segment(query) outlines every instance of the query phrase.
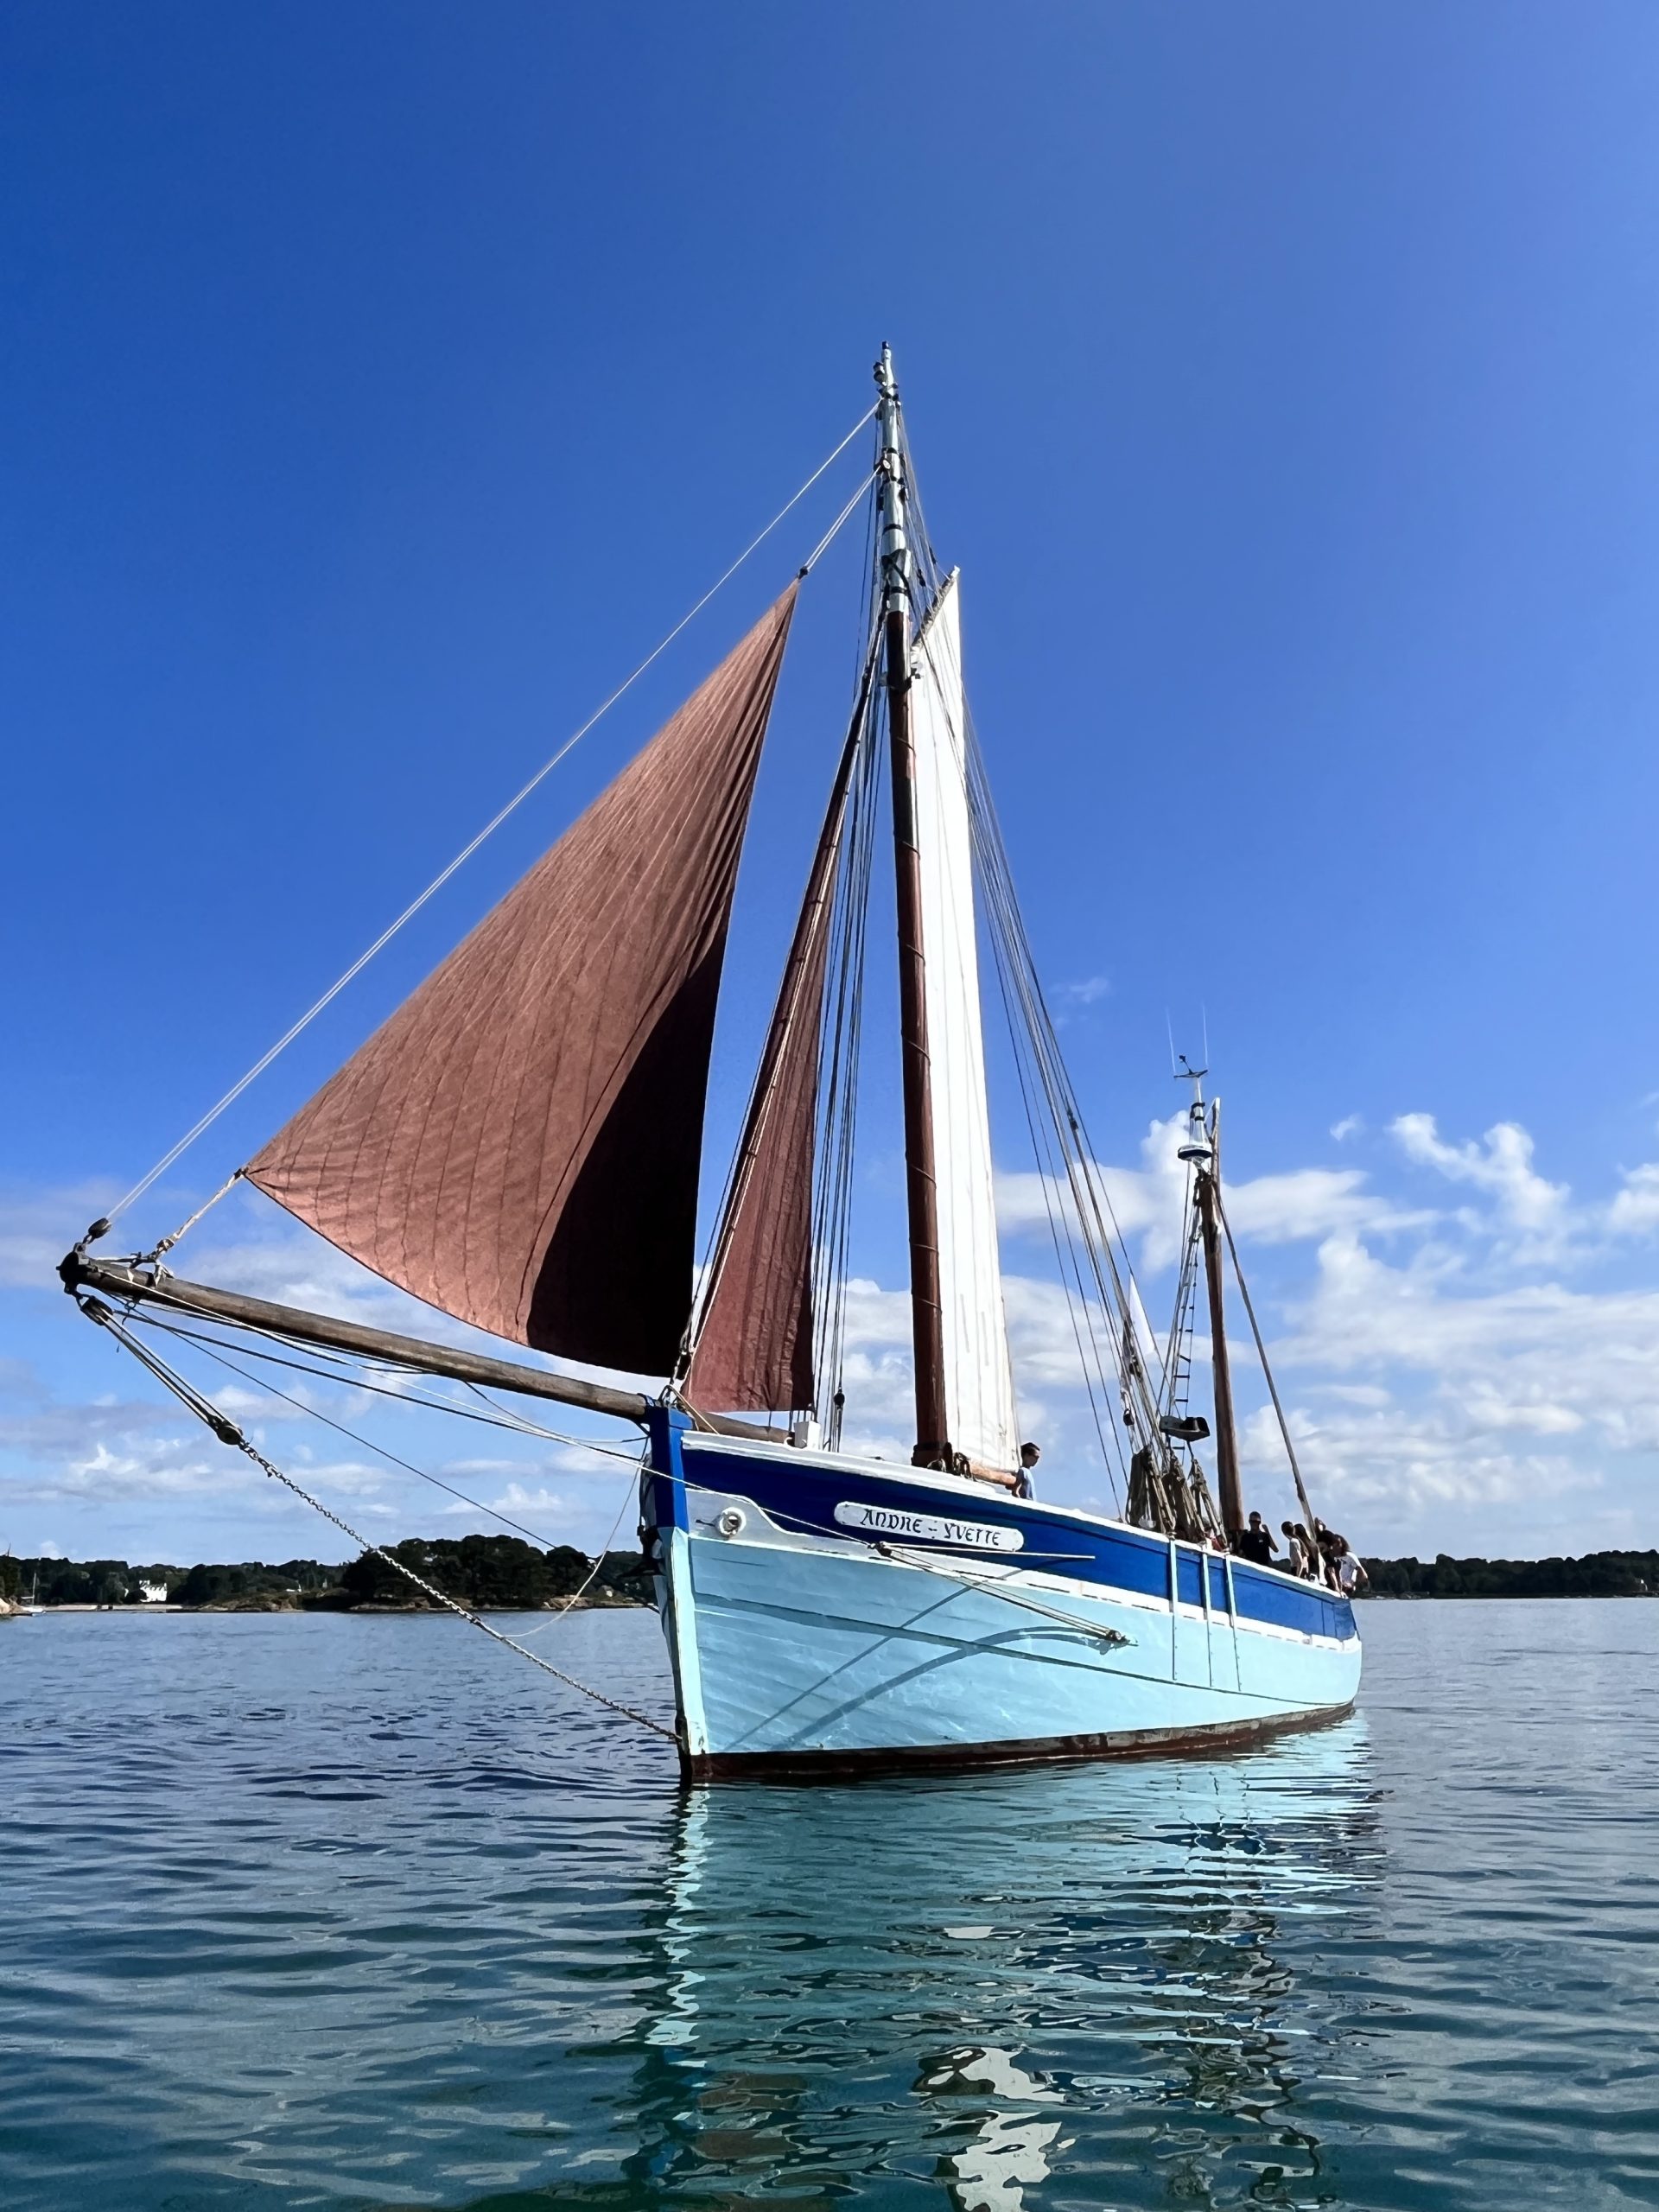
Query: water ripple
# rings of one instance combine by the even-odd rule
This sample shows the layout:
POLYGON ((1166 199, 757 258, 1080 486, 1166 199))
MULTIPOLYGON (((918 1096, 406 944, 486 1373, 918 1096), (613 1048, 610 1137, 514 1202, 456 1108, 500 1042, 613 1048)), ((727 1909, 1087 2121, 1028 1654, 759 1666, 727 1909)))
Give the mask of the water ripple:
MULTIPOLYGON (((62 1617, 0 1630, 5 1885, 0 1894, 0 2192, 10 2212, 84 2204, 134 2212, 277 2208, 732 2206, 753 2200, 1012 2212, 1132 2207, 1606 2208, 1659 2204, 1656 2075, 1657 1606, 1602 1604, 1371 1606, 1364 1708, 1344 1725, 1237 1757, 814 1789, 744 1786, 683 1796, 665 1749, 440 1620, 62 1617)), ((660 1713, 667 1691, 657 1624, 643 1615, 589 1614, 559 1626, 571 1668, 660 1713)))

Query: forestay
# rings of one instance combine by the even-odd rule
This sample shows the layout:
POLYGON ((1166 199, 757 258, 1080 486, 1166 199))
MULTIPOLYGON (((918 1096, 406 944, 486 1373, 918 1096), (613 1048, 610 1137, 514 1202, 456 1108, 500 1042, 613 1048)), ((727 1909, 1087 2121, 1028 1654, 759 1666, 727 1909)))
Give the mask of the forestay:
POLYGON ((677 1357, 690 1306, 699 1160, 710 1046, 732 898, 753 782, 796 594, 792 586, 652 741, 456 950, 246 1167, 247 1179, 372 1269, 458 1319, 554 1354, 639 1373, 667 1373, 677 1357))
POLYGON ((1012 1469, 1017 1462, 1018 1440, 996 1230, 976 947, 957 582, 955 571, 945 582, 913 648, 911 710, 921 880, 925 1012, 937 1205, 948 1435, 954 1450, 985 1468, 1012 1469))

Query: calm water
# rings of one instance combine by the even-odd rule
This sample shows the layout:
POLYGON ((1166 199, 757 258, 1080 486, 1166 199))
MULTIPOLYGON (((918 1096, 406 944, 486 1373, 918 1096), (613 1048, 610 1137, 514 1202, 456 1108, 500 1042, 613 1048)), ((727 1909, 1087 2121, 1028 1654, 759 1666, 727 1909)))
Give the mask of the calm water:
MULTIPOLYGON (((682 1798, 665 1745, 578 1702, 458 1624, 432 1619, 68 1617, 0 1625, 0 2203, 22 2208, 730 2206, 753 2200, 988 2212, 1154 2206, 1596 2207, 1659 2204, 1659 1604, 1623 1603, 1372 1605, 1363 1711, 1349 1723, 1243 1757, 837 1789, 731 1788, 682 1798)), ((653 1618, 601 1613, 549 1626, 541 1648, 661 1710, 665 1675, 653 1618)))

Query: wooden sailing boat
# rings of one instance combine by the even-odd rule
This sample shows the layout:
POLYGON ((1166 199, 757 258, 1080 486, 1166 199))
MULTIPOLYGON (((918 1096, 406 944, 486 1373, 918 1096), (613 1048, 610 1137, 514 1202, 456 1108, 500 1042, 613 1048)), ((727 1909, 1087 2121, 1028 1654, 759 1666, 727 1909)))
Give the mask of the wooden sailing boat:
POLYGON ((793 582, 668 724, 420 988, 239 1173, 372 1270, 457 1319, 551 1356, 665 1381, 649 1394, 360 1326, 180 1280, 158 1250, 118 1262, 93 1256, 101 1223, 63 1263, 66 1284, 99 1319, 163 1308, 591 1409, 644 1428, 640 1518, 673 1663, 681 1758, 693 1777, 1110 1752, 1246 1736, 1344 1710, 1357 1689, 1360 1650, 1346 1600, 1213 1548, 1243 1520, 1224 1360, 1213 1129, 1198 1109, 1193 1204, 1210 1270, 1222 1501, 1219 1521, 1190 1448, 1205 1426, 1184 1404, 1185 1270, 1171 1350, 1160 1361, 1143 1342, 1128 1268, 1027 947, 963 691, 958 576, 939 571, 922 530, 890 353, 879 362, 869 645, 707 1267, 694 1268, 704 1106, 723 954, 752 791, 799 585, 793 582), (1124 1452, 1128 1510, 1116 1520, 1035 1500, 1019 1440, 994 1208, 978 957, 982 925, 993 952, 1079 1339, 1106 1398, 1102 1449, 1124 1452), (916 1440, 908 1467, 842 1448, 846 1257, 863 950, 883 765, 894 847, 916 1440))

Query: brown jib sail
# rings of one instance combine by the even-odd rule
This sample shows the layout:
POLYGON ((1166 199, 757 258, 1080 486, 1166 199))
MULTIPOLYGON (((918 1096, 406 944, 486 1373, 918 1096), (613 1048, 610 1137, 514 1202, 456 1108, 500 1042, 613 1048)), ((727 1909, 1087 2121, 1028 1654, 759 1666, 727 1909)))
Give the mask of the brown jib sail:
POLYGON ((246 1167, 249 1180, 378 1274, 461 1320, 561 1357, 639 1373, 670 1371, 690 1311, 699 1160, 715 1007, 735 880, 756 771, 794 605, 792 585, 694 696, 438 969, 246 1167))

